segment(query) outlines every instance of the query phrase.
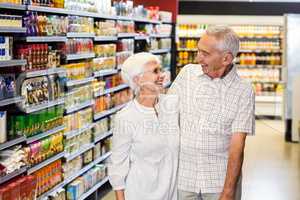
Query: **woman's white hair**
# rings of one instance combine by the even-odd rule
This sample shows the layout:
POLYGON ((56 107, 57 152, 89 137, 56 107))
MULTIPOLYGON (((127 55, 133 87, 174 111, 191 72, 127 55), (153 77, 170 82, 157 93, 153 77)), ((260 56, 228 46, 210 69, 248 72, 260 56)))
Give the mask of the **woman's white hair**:
POLYGON ((135 76, 137 76, 143 73, 146 65, 147 64, 150 62, 156 62, 160 64, 160 61, 158 57, 150 53, 145 52, 141 52, 133 55, 126 59, 121 68, 121 76, 124 82, 124 83, 128 84, 131 89, 136 93, 137 91, 137 86, 134 82, 133 80, 135 76))
POLYGON ((220 25, 216 25, 218 26, 209 26, 205 33, 210 36, 214 36, 216 39, 220 41, 218 48, 223 51, 227 51, 231 53, 234 57, 236 57, 239 51, 239 38, 237 34, 230 28, 226 26, 220 25))

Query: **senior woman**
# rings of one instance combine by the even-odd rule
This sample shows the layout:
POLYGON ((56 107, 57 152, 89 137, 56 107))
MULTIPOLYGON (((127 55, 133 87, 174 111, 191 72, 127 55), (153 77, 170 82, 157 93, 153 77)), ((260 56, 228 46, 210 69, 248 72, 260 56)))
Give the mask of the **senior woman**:
POLYGON ((116 114, 113 130, 112 149, 112 153, 108 167, 109 180, 115 192, 117 200, 177 200, 177 190, 176 179, 178 163, 179 139, 178 112, 178 100, 177 96, 160 94, 162 89, 163 77, 161 71, 160 61, 156 56, 149 53, 138 53, 128 58, 124 63, 121 70, 121 75, 124 82, 128 84, 135 94, 134 99, 127 104, 123 109, 116 114))

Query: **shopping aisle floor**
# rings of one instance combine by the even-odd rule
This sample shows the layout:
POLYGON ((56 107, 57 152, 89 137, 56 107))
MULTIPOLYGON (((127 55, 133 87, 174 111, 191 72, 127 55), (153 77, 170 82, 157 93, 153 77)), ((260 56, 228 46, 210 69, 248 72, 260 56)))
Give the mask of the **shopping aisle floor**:
MULTIPOLYGON (((284 142, 283 125, 282 121, 262 120, 256 120, 256 136, 252 137, 248 137, 246 147, 243 175, 243 196, 242 200, 300 200, 300 144, 288 143, 284 142)), ((102 200, 115 200, 112 191, 102 200)))

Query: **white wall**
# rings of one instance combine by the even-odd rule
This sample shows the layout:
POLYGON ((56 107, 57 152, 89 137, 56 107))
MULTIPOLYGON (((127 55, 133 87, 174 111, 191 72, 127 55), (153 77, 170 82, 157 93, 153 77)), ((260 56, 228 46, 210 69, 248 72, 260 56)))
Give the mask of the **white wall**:
POLYGON ((229 15, 178 15, 177 22, 177 24, 228 24, 245 25, 245 24, 266 25, 284 25, 284 17, 282 16, 249 16, 229 15))

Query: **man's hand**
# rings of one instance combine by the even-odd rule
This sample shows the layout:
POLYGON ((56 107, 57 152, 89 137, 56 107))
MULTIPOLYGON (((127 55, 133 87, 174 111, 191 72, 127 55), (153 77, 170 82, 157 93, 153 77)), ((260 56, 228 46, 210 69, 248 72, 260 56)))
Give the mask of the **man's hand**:
POLYGON ((229 192, 231 193, 225 192, 224 191, 221 193, 221 197, 220 195, 219 200, 234 200, 234 195, 235 197, 234 192, 229 192))

